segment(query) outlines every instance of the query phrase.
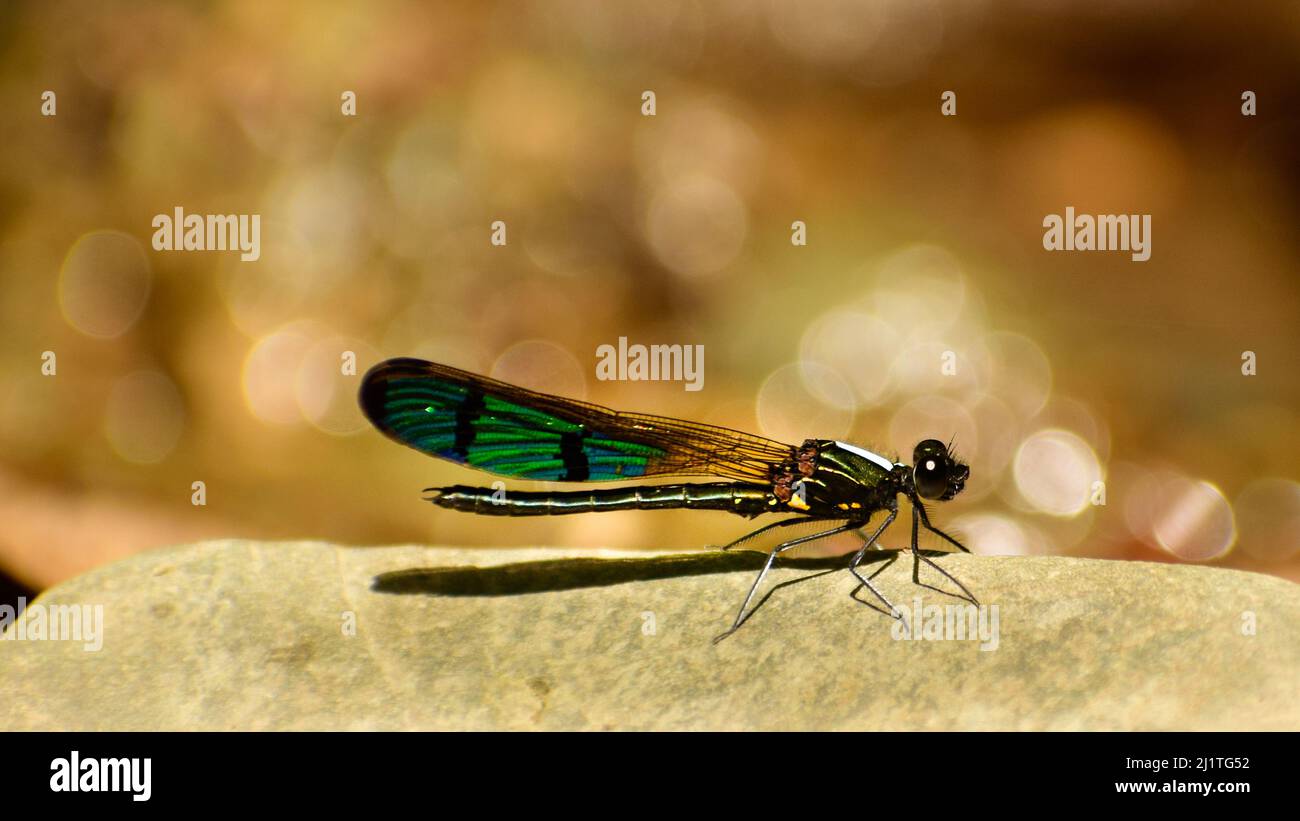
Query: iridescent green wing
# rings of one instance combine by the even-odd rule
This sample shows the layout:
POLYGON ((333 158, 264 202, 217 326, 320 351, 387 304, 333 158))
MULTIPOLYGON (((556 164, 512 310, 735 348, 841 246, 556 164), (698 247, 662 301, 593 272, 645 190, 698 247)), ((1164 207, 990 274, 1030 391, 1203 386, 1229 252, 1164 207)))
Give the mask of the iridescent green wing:
POLYGON ((532 391, 447 366, 416 359, 402 358, 381 362, 364 375, 359 403, 372 424, 391 439, 430 455, 504 476, 541 480, 607 481, 669 475, 708 475, 758 482, 770 481, 773 466, 794 456, 794 447, 738 431, 665 417, 617 412, 600 406, 532 391))

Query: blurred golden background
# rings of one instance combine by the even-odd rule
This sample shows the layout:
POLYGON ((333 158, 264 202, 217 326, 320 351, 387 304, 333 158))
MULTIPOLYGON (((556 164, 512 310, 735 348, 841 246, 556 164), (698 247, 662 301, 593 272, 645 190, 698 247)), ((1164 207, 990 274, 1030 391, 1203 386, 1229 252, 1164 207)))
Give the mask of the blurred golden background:
POLYGON ((1300 6, 1166 2, 878 2, 156 3, 7 3, 0 19, 0 298, 0 571, 33 590, 138 550, 210 537, 317 538, 355 544, 561 545, 691 549, 727 541, 751 525, 719 513, 625 513, 503 521, 441 511, 419 499, 422 487, 494 479, 397 447, 367 427, 355 404, 359 375, 380 358, 410 354, 613 407, 722 424, 796 443, 810 437, 843 438, 908 459, 918 438, 951 438, 973 469, 967 491, 933 516, 977 551, 1211 562, 1300 578, 1300 292, 1295 231, 1300 182, 1300 6), (1152 214, 1152 257, 1044 251, 1042 219, 1070 206, 1085 214, 1152 214), (704 390, 689 393, 679 382, 598 382, 595 350, 618 341, 705 346, 704 390), (262 253, 154 251, 152 219, 178 207, 197 214, 260 214, 262 253), (1257 94, 1258 115, 1242 116, 1243 91, 1257 94), (941 115, 941 94, 956 92, 956 116, 941 115), (791 244, 794 222, 807 224, 807 245, 791 244), (341 373, 343 351, 356 352, 356 374, 341 373), (496 220, 506 223, 506 245, 489 242, 496 220), (1257 375, 1242 375, 1244 351, 1256 354, 1257 375), (44 91, 56 92, 55 116, 42 115, 44 91), (342 113, 343 92, 356 93, 356 116, 342 113), (655 92, 655 115, 643 114, 643 92, 655 92), (207 505, 190 500, 201 480, 207 505))

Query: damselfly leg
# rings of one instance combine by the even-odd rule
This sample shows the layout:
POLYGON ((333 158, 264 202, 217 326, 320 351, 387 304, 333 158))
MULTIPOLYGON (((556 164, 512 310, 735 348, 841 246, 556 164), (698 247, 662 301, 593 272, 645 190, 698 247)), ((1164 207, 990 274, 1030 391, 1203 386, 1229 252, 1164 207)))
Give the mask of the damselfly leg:
MULTIPOLYGON (((879 565, 866 579, 871 581, 891 566, 897 560, 899 551, 884 551, 889 554, 888 558, 879 565)), ((891 614, 870 601, 866 601, 858 597, 858 592, 865 586, 859 583, 851 590, 849 595, 851 599, 881 613, 883 615, 891 615, 891 614)), ((902 611, 898 611, 900 615, 900 619, 906 627, 907 623, 906 616, 902 615, 902 611)), ((879 592, 873 590, 878 597, 884 598, 879 592)))
MULTIPOLYGON (((770 553, 764 566, 752 584, 740 608, 734 623, 730 628, 713 639, 715 644, 735 632, 748 616, 747 610, 758 588, 770 570, 772 565, 779 554, 801 544, 860 528, 866 522, 848 522, 844 524, 827 530, 790 540, 777 545, 770 553)), ((777 526, 794 524, 798 520, 786 520, 769 526, 765 529, 777 526)))
POLYGON ((812 521, 806 517, 795 517, 797 518, 787 519, 772 523, 759 528, 744 535, 721 547, 721 551, 727 551, 746 543, 757 537, 774 529, 801 524, 805 524, 812 521))
MULTIPOLYGON (((873 584, 870 577, 862 575, 858 568, 866 553, 878 540, 883 533, 894 521, 898 513, 898 509, 896 499, 885 519, 865 542, 854 556, 849 565, 850 572, 882 602, 889 608, 889 616, 900 619, 904 617, 897 609, 873 584)), ((849 595, 856 599, 855 592, 860 588, 856 588, 849 595)))
POLYGON ((957 586, 965 594, 965 598, 972 603, 978 605, 978 601, 962 583, 932 560, 921 553, 918 543, 919 532, 918 525, 923 525, 928 530, 944 539, 966 553, 971 552, 956 539, 934 527, 929 521, 928 516, 923 505, 914 501, 913 506, 912 541, 911 550, 914 560, 912 579, 915 584, 949 595, 956 595, 921 582, 919 578, 919 564, 923 561, 957 586))

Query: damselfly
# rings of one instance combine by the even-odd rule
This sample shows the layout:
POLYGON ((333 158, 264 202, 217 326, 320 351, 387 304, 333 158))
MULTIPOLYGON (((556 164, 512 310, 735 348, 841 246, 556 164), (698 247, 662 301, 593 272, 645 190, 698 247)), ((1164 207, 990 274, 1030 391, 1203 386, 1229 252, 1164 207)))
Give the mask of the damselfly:
POLYGON ((865 555, 898 515, 900 495, 912 503, 913 581, 919 583, 919 562, 926 562, 977 602, 965 587, 921 552, 916 540, 922 525, 962 551, 970 552, 958 541, 932 525, 922 500, 947 501, 962 491, 970 470, 941 441, 929 438, 916 445, 910 466, 840 441, 809 439, 797 447, 725 428, 666 417, 618 412, 593 404, 540 393, 447 366, 410 358, 382 361, 364 376, 359 402, 370 421, 389 438, 427 454, 505 477, 566 482, 600 482, 675 476, 712 476, 732 480, 557 492, 515 491, 460 485, 426 489, 433 504, 449 509, 489 515, 550 515, 634 509, 719 509, 749 518, 768 513, 795 514, 754 531, 722 548, 726 550, 765 532, 811 521, 843 522, 820 532, 784 541, 772 549, 747 594, 731 627, 714 641, 731 634, 746 620, 751 602, 778 555, 801 544, 852 530, 866 539, 847 564, 850 572, 901 620, 902 614, 859 569, 865 555), (868 537, 863 531, 873 514, 886 515, 868 537))

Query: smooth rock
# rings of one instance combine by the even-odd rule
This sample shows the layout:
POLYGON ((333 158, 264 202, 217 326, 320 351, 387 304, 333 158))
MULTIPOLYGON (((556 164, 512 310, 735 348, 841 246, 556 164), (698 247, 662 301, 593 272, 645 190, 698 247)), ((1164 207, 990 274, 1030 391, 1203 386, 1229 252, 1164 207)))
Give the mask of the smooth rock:
MULTIPOLYGON (((936 560, 982 601, 986 638, 901 640, 894 620, 850 598, 855 582, 838 560, 775 568, 761 595, 787 581, 736 634, 717 644, 764 557, 753 553, 649 554, 605 551, 352 548, 319 543, 208 542, 133 556, 57 585, 28 607, 102 605, 102 648, 89 651, 84 641, 16 640, 21 624, 10 624, 0 645, 0 728, 9 730, 466 729, 1299 730, 1300 726, 1300 586, 1278 578, 1210 567, 1063 558, 946 555, 936 560)), ((871 564, 878 587, 917 623, 916 605, 963 606, 963 602, 911 583, 911 556, 871 564)), ((921 580, 953 586, 924 566, 921 580)), ((922 609, 920 634, 938 623, 922 609)))

